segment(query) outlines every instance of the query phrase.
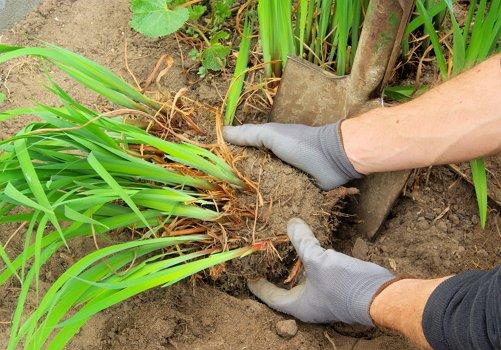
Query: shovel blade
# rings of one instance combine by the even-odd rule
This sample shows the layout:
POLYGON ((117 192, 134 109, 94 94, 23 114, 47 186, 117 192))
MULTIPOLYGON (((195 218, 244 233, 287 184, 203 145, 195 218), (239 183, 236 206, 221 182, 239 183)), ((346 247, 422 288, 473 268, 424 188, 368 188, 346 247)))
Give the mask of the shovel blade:
POLYGON ((276 122, 303 124, 318 126, 338 121, 346 116, 345 105, 347 82, 347 77, 339 77, 307 61, 297 57, 289 57, 282 76, 282 80, 276 96, 275 97, 271 115, 272 120, 276 122))

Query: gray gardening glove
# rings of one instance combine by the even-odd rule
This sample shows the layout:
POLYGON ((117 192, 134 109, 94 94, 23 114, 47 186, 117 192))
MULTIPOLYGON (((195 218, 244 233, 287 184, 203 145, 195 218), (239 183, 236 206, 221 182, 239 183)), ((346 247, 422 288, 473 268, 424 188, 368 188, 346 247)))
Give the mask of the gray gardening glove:
POLYGON ((248 286, 251 292, 272 308, 291 315, 305 322, 312 322, 323 323, 335 321, 339 321, 351 324, 373 325, 369 312, 370 303, 380 287, 395 278, 389 270, 372 263, 362 261, 332 250, 322 248, 309 227, 302 219, 294 218, 289 221, 287 227, 287 233, 305 267, 306 281, 302 284, 288 290, 277 287, 264 279, 260 279, 256 281, 248 281, 248 286))
POLYGON ((228 126, 223 129, 224 140, 236 145, 243 146, 265 147, 270 150, 279 158, 311 175, 316 181, 319 187, 326 191, 342 185, 351 180, 362 176, 355 169, 346 155, 342 142, 338 123, 318 127, 314 127, 298 124, 281 124, 277 123, 257 124, 249 124, 238 126, 228 126))

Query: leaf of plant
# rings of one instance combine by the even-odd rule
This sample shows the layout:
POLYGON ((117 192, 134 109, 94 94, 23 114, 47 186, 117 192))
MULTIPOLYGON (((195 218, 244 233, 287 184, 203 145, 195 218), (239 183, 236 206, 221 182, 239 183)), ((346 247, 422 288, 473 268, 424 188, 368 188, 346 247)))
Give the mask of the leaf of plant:
POLYGON ((481 158, 480 158, 470 161, 470 165, 476 194, 480 220, 480 224, 482 228, 485 228, 486 221, 487 215, 487 178, 485 164, 484 160, 481 158))
POLYGON ((15 201, 18 202, 23 205, 37 210, 40 210, 46 213, 53 213, 52 209, 50 208, 46 208, 46 207, 39 204, 29 198, 16 189, 11 183, 8 183, 4 191, 4 194, 15 201))
POLYGON ((218 0, 213 2, 213 9, 214 17, 213 21, 214 26, 218 26, 225 22, 225 20, 231 16, 231 7, 235 2, 235 0, 218 0))
POLYGON ((0 92, 0 104, 1 104, 6 100, 6 96, 5 94, 0 92))
POLYGON ((107 229, 109 229, 108 227, 100 222, 89 217, 74 210, 68 206, 64 206, 65 216, 69 219, 71 220, 94 225, 99 225, 107 229))
POLYGON ((133 15, 130 24, 132 28, 146 36, 151 37, 156 37, 165 36, 174 33, 182 27, 189 18, 189 10, 183 7, 169 8, 170 1, 162 0, 132 0, 131 7, 133 15))
POLYGON ((147 226, 149 226, 148 222, 143 215, 134 202, 129 196, 126 192, 116 181, 106 170, 91 151, 87 159, 89 163, 92 167, 103 179, 127 204, 134 212, 143 223, 147 226))
POLYGON ((202 65, 207 69, 215 71, 219 71, 223 68, 225 59, 231 51, 231 48, 218 43, 212 45, 203 51, 201 59, 202 61, 202 65))
POLYGON ((441 77, 444 81, 448 77, 447 64, 441 46, 438 36, 434 27, 429 13, 421 0, 416 0, 416 7, 419 14, 423 17, 424 25, 426 31, 430 38, 435 54, 441 77))
POLYGON ((244 24, 244 29, 239 49, 239 51, 232 79, 227 94, 226 110, 224 120, 224 125, 232 125, 234 117, 241 95, 245 79, 250 51, 250 45, 252 30, 252 25, 248 18, 246 18, 244 24))
POLYGON ((189 19, 195 21, 197 21, 203 16, 207 9, 207 7, 203 5, 193 5, 189 10, 189 19))
POLYGON ((0 257, 11 273, 17 277, 21 284, 23 283, 21 278, 18 274, 16 269, 13 265, 12 262, 8 256, 7 253, 1 243, 0 246, 0 257))
POLYGON ((218 31, 211 36, 210 41, 212 44, 216 44, 224 40, 228 40, 230 36, 228 32, 224 31, 218 31))

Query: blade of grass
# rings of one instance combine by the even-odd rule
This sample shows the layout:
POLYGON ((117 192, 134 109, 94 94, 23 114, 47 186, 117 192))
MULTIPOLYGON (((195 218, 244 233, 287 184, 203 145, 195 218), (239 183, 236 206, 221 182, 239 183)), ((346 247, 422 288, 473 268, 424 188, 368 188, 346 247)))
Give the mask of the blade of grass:
POLYGON ((101 164, 92 152, 87 156, 87 161, 96 172, 124 201, 134 212, 143 223, 151 230, 148 222, 134 202, 124 190, 108 172, 101 164))
POLYGON ((426 32, 430 37, 430 41, 431 41, 439 69, 441 77, 443 80, 447 79, 448 75, 447 65, 441 46, 439 39, 432 22, 431 18, 424 5, 422 0, 416 0, 416 7, 419 14, 423 17, 423 21, 425 28, 426 32))
POLYGON ((258 0, 257 10, 259 22, 259 26, 260 40, 262 48, 265 72, 267 77, 271 78, 273 76, 272 59, 272 49, 274 45, 273 43, 272 18, 272 2, 267 0, 258 0))
POLYGON ((349 20, 348 16, 349 8, 349 2, 346 0, 340 0, 336 2, 336 11, 338 15, 339 22, 338 23, 338 31, 339 35, 337 51, 337 60, 336 64, 337 70, 337 74, 341 76, 346 74, 347 58, 347 49, 349 33, 349 20))
POLYGON ((453 31, 453 48, 452 53, 453 71, 454 76, 464 69, 465 62, 465 40, 463 36, 462 32, 457 21, 455 17, 451 0, 444 0, 447 4, 448 9, 453 31))
POLYGON ((463 36, 466 42, 467 39, 468 41, 470 31, 471 23, 474 15, 478 0, 470 0, 470 3, 469 3, 467 15, 464 23, 463 32, 463 36))
MULTIPOLYGON (((30 158, 25 140, 21 139, 14 142, 14 147, 16 151, 16 157, 18 158, 20 166, 23 171, 26 181, 38 203, 45 208, 52 210, 51 205, 47 197, 30 158)), ((67 244, 58 221, 53 213, 47 213, 49 219, 61 236, 63 242, 67 247, 67 244)))
POLYGON ((472 177, 474 184, 477 201, 479 211, 480 221, 481 228, 485 228, 487 216, 487 178, 486 173, 485 164, 483 159, 475 159, 470 162, 471 169, 472 173, 472 177))
POLYGON ((234 72, 230 85, 227 98, 225 115, 224 120, 224 125, 232 125, 245 80, 245 76, 249 59, 250 49, 250 44, 252 33, 252 24, 247 17, 244 23, 244 28, 234 72))
POLYGON ((477 57, 480 49, 481 42, 484 40, 483 35, 482 26, 484 18, 487 2, 486 0, 480 0, 476 13, 473 27, 470 41, 466 53, 466 57, 465 68, 469 68, 474 65, 477 61, 477 57))
MULTIPOLYGON (((301 58, 304 54, 305 37, 306 33, 306 26, 308 15, 309 15, 308 10, 308 0, 299 0, 299 6, 296 26, 298 45, 299 50, 297 52, 301 58)), ((311 3, 314 0, 310 0, 311 3)))

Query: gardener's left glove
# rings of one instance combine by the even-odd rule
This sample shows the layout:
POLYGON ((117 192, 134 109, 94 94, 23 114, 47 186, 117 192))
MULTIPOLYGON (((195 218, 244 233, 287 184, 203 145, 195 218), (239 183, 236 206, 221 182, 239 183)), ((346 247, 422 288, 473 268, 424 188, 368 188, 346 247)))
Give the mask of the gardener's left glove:
POLYGON ((269 306, 277 310, 291 315, 305 322, 311 322, 324 323, 334 321, 339 321, 351 324, 373 325, 369 312, 370 305, 377 291, 385 284, 394 279, 393 273, 384 268, 372 263, 359 260, 333 250, 322 248, 309 227, 303 220, 295 218, 288 221, 287 233, 305 267, 306 281, 290 290, 279 288, 264 279, 248 282, 249 289, 259 298, 269 306))

